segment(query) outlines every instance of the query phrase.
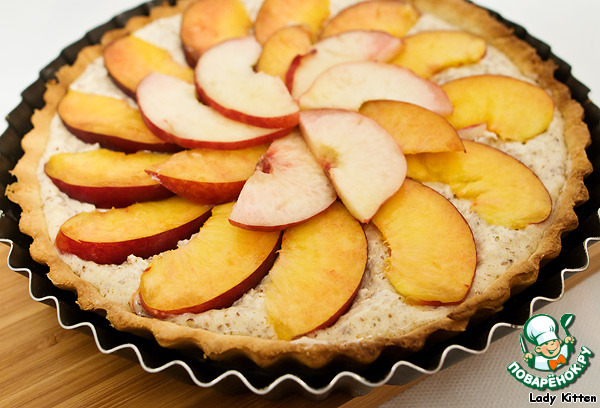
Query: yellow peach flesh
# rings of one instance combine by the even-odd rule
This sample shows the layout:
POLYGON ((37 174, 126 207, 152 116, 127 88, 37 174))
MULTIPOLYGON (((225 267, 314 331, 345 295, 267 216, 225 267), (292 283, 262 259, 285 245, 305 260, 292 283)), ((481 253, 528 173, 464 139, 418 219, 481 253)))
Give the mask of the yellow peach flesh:
POLYGON ((427 78, 444 69, 455 66, 459 66, 478 62, 485 55, 487 46, 485 40, 475 35, 460 31, 427 31, 404 37, 405 48, 390 62, 410 69, 418 75, 427 78))
POLYGON ((404 36, 417 21, 420 16, 419 12, 410 4, 406 2, 395 0, 370 0, 349 7, 341 11, 324 25, 321 35, 323 37, 328 37, 341 32, 353 30, 375 30, 387 32, 392 35, 399 37, 404 36))
POLYGON ((76 153, 60 153, 52 156, 45 166, 46 173, 51 177, 59 179, 70 184, 84 186, 95 186, 99 187, 106 186, 116 187, 123 186, 136 186, 157 184, 144 171, 146 167, 163 162, 168 159, 171 155, 146 152, 140 152, 129 155, 104 149, 76 153))
POLYGON ((169 160, 146 168, 157 175, 162 175, 201 182, 226 182, 246 180, 252 175, 261 156, 266 152, 268 145, 259 145, 259 146, 236 150, 191 149, 174 154, 169 160))
POLYGON ((163 186, 176 194, 183 196, 200 203, 209 204, 219 204, 236 200, 245 182, 253 173, 261 157, 267 150, 268 144, 239 150, 226 150, 196 149, 183 151, 175 154, 169 160, 147 168, 146 171, 163 186))
POLYGON ((269 265, 264 263, 273 254, 279 240, 280 232, 263 232, 251 231, 232 226, 228 221, 233 203, 228 203, 213 208, 211 216, 202 227, 199 233, 185 245, 176 249, 162 254, 153 260, 142 274, 139 291, 144 304, 156 313, 180 313, 191 310, 199 312, 212 308, 211 301, 218 307, 219 297, 231 295, 230 291, 236 291, 235 296, 226 300, 230 303, 251 288, 241 286, 259 270, 261 277, 267 273, 269 265))
POLYGON ((191 4, 182 14, 181 33, 181 40, 189 64, 193 66, 201 54, 210 47, 228 39, 248 35, 253 24, 240 0, 199 0, 191 4))
POLYGON ((139 111, 131 106, 124 100, 101 95, 89 94, 73 90, 69 90, 59 103, 57 110, 59 115, 68 127, 93 134, 111 136, 133 142, 158 145, 165 144, 163 140, 154 135, 146 126, 139 111))
POLYGON ((313 35, 319 31, 323 23, 329 17, 329 0, 265 0, 258 13, 254 26, 255 36, 260 43, 263 45, 272 34, 283 27, 293 25, 304 25, 309 28, 313 35))
POLYGON ((542 222, 549 216, 552 209, 552 201, 546 189, 538 177, 526 166, 511 156, 490 146, 470 141, 462 140, 467 152, 427 153, 406 156, 408 169, 406 176, 424 182, 439 182, 448 184, 457 197, 472 200, 471 208, 485 219, 489 223, 519 230, 530 224, 542 222))
POLYGON ((116 242, 132 240, 142 237, 147 237, 173 229, 200 216, 208 211, 211 207, 194 203, 186 199, 176 196, 169 199, 135 204, 125 208, 113 209, 109 211, 98 211, 81 213, 70 219, 62 225, 61 229, 66 236, 90 242, 116 242))
POLYGON ((103 54, 105 65, 109 73, 118 85, 124 89, 128 94, 133 95, 140 81, 147 75, 152 72, 158 72, 177 77, 188 82, 193 82, 193 70, 176 62, 167 51, 132 35, 129 35, 115 40, 106 47, 103 54))
POLYGON ((200 228, 210 210, 210 206, 200 205, 186 199, 176 196, 165 200, 137 203, 124 208, 115 208, 104 211, 83 212, 76 215, 66 221, 60 228, 55 240, 55 245, 60 252, 71 254, 83 259, 102 264, 122 264, 131 255, 147 258, 175 247, 178 241, 188 238, 200 228))
POLYGON ((263 45, 263 49, 260 57, 257 63, 257 71, 261 71, 267 74, 278 77, 285 81, 287 72, 293 60, 296 56, 305 54, 310 50, 312 43, 312 35, 305 26, 289 26, 279 29, 268 38, 263 45))
POLYGON ((386 275, 398 293, 406 297, 408 302, 421 303, 454 303, 464 299, 472 283, 476 265, 476 249, 471 230, 462 216, 450 202, 433 190, 417 182, 407 179, 399 191, 383 205, 373 219, 373 223, 378 227, 390 249, 391 253, 386 271, 386 275))
POLYGON ((273 325, 278 338, 289 340, 331 324, 347 309, 359 286, 364 272, 367 256, 367 242, 361 226, 348 212, 341 203, 335 202, 329 209, 304 223, 288 229, 284 232, 281 249, 277 260, 270 273, 271 281, 266 288, 265 303, 269 322, 273 325))
POLYGON ((364 102, 358 112, 376 121, 390 133, 398 143, 404 154, 411 154, 427 152, 464 151, 464 147, 456 130, 441 116, 420 106, 404 102, 389 100, 375 100, 364 102))
POLYGON ((483 123, 487 125, 488 130, 494 132, 501 138, 506 140, 524 142, 545 131, 551 123, 554 113, 554 103, 549 94, 540 87, 518 79, 497 75, 482 75, 467 77, 451 81, 442 86, 454 106, 454 112, 446 118, 457 129, 483 123))

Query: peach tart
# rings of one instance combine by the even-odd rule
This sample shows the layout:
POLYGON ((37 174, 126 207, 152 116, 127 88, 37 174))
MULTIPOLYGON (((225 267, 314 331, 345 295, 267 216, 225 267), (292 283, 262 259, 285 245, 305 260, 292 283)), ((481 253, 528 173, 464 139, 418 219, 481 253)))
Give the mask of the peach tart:
POLYGON ((553 78, 555 68, 486 11, 464 0, 341 0, 319 1, 259 0, 182 0, 153 8, 149 16, 131 18, 124 28, 106 32, 99 44, 82 49, 74 65, 62 67, 47 85, 44 107, 33 115, 34 129, 23 139, 24 155, 14 170, 17 181, 8 187, 7 196, 22 207, 20 228, 35 239, 29 250, 36 261, 50 265, 49 277, 56 286, 76 291, 80 308, 101 312, 117 330, 152 334, 162 347, 197 347, 211 360, 246 355, 263 368, 288 357, 317 368, 342 355, 360 363, 371 363, 388 347, 417 351, 433 333, 457 334, 472 320, 498 311, 511 294, 536 281, 541 262, 560 253, 560 236, 578 225, 574 207, 588 198, 582 179, 592 170, 584 151, 590 139, 581 107, 571 99, 568 88, 553 78))

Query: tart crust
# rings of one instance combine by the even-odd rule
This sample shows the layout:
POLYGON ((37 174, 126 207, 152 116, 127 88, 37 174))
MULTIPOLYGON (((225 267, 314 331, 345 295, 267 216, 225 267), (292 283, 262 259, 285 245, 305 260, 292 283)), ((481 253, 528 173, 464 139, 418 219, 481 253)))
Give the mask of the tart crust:
POLYGON ((375 360, 385 348, 392 346, 408 352, 415 351, 423 347, 427 339, 441 335, 446 337, 464 330, 471 319, 483 319, 500 310, 503 304, 511 295, 536 281, 541 263, 559 255, 562 234, 577 227, 578 220, 573 208, 587 199, 588 195, 582 179, 593 170, 584 151, 590 142, 588 127, 583 123, 583 108, 571 98, 568 87, 554 79, 555 64, 541 59, 533 48, 513 35, 511 30, 496 20, 485 10, 462 0, 412 0, 419 10, 433 14, 465 30, 479 35, 506 55, 525 73, 534 77, 543 88, 549 91, 564 120, 564 136, 570 162, 569 172, 566 183, 554 209, 554 221, 545 232, 534 253, 528 258, 515 263, 484 292, 471 297, 459 305, 446 317, 420 327, 401 337, 378 338, 334 344, 293 342, 234 335, 224 335, 137 315, 127 308, 113 303, 104 298, 93 285, 78 277, 60 258, 49 236, 43 211, 36 169, 48 142, 50 122, 55 114, 58 103, 72 83, 112 40, 135 30, 154 20, 181 12, 192 1, 184 0, 173 6, 163 5, 152 9, 149 17, 132 17, 123 29, 110 30, 102 38, 100 44, 83 48, 73 66, 63 66, 56 74, 57 79, 49 82, 44 96, 45 106, 32 116, 33 130, 23 138, 22 145, 25 153, 12 172, 19 180, 7 188, 7 196, 22 207, 20 229, 34 238, 30 251, 34 260, 50 267, 49 277, 56 287, 76 291, 80 308, 103 313, 116 329, 143 335, 152 334, 161 346, 183 348, 189 347, 200 348, 209 359, 229 359, 244 354, 261 366, 268 366, 283 359, 291 358, 311 367, 321 367, 337 357, 344 356, 360 363, 369 363, 375 360))

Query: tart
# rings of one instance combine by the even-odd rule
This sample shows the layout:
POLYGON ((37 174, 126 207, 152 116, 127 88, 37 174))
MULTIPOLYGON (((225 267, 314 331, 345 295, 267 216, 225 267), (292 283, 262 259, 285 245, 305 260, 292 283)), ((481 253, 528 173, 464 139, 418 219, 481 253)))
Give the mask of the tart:
POLYGON ((34 238, 30 251, 36 261, 50 265, 49 277, 56 286, 76 291, 81 309, 99 311, 119 330, 153 335, 162 347, 197 347, 210 359, 227 359, 244 354, 263 367, 288 358, 319 368, 338 356, 369 364, 388 346, 415 352, 438 332, 450 335, 463 331, 471 320, 491 316, 514 293, 536 281, 540 264, 560 253, 560 237, 578 224, 573 208, 588 198, 582 179, 592 170, 584 152, 590 135, 582 120, 583 110, 553 76, 554 68, 485 11, 463 0, 387 0, 308 2, 196 0, 155 7, 148 17, 133 17, 124 29, 109 31, 98 45, 82 49, 74 65, 63 67, 46 87, 45 106, 33 115, 33 129, 23 140, 24 155, 13 171, 18 181, 7 188, 7 196, 22 207, 21 230, 34 238))

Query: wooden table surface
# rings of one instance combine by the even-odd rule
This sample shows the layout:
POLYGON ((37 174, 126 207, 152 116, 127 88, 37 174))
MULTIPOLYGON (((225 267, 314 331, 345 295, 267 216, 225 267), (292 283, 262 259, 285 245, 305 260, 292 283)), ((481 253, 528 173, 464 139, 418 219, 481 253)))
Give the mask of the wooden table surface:
POLYGON ((276 400, 269 400, 249 392, 236 395, 227 395, 213 389, 205 389, 179 381, 163 373, 150 374, 143 370, 138 363, 116 355, 101 353, 91 336, 79 331, 62 329, 57 320, 56 309, 35 301, 29 295, 28 278, 9 269, 6 264, 8 247, 0 244, 0 317, 0 407, 28 406, 45 407, 67 406, 80 407, 107 406, 121 406, 226 407, 284 407, 289 408, 309 406, 314 407, 376 407, 402 391, 403 387, 393 386, 382 386, 364 396, 355 398, 343 393, 333 393, 320 402, 295 395, 276 400))
MULTIPOLYGON (((236 395, 227 395, 213 389, 205 389, 184 383, 163 373, 151 374, 144 371, 137 362, 118 356, 100 353, 92 337, 82 332, 64 329, 57 323, 56 309, 32 300, 28 293, 28 278, 10 270, 6 264, 8 248, 0 244, 0 297, 0 407, 26 406, 45 407, 69 406, 78 407, 109 406, 128 406, 219 407, 223 406, 248 407, 342 407, 346 408, 355 407, 365 408, 378 406, 408 388, 386 385, 373 390, 365 396, 355 397, 342 393, 333 393, 323 400, 318 401, 310 400, 298 395, 292 395, 276 400, 269 400, 249 392, 236 395)), ((567 281, 567 288, 600 268, 600 245, 593 245, 590 249, 591 260, 590 267, 567 281)))

